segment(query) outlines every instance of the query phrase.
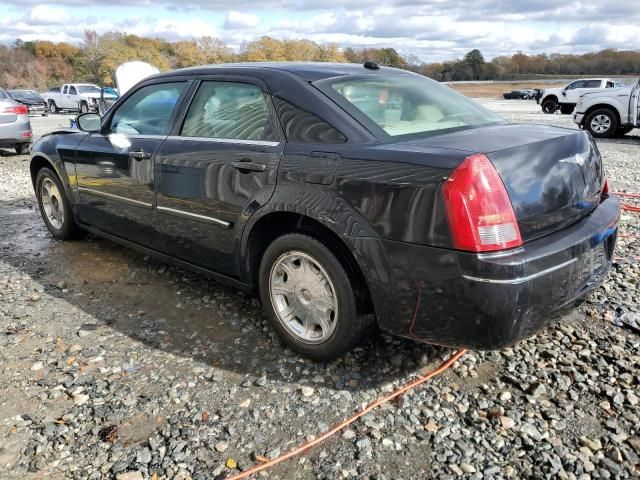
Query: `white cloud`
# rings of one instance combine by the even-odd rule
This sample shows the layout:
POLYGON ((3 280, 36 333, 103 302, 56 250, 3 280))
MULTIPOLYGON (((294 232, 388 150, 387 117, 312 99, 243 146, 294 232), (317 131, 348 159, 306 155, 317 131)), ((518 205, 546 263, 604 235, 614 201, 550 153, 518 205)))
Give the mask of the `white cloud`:
POLYGON ((70 20, 69 14, 62 8, 49 6, 50 5, 40 4, 31 9, 30 15, 30 19, 32 23, 43 25, 64 23, 70 20))
POLYGON ((257 27, 260 23, 260 17, 256 15, 234 11, 228 11, 224 25, 226 29, 240 29, 253 28, 257 27))

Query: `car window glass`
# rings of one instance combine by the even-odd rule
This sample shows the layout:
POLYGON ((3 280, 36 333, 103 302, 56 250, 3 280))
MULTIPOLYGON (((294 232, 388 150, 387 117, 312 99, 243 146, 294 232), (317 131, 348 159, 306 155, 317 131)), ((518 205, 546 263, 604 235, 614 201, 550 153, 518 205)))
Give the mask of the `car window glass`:
POLYGON ((317 116, 294 105, 280 98, 275 97, 274 101, 277 113, 283 128, 288 142, 297 143, 344 143, 348 140, 343 134, 334 127, 317 116))
POLYGON ((114 113, 111 122, 110 132, 132 135, 161 135, 166 134, 168 130, 170 117, 180 95, 186 86, 186 82, 176 82, 150 85, 143 87, 135 92, 122 103, 114 113))
POLYGON ((606 86, 606 88, 612 88, 616 85, 613 82, 609 81, 607 81, 606 86))
POLYGON ((1 88, 0 90, 0 98, 4 99, 8 98, 8 96, 1 88))
POLYGON ((270 118, 266 96, 258 86, 244 83, 204 81, 199 87, 187 113, 181 132, 181 136, 249 140, 277 140, 270 118))
POLYGON ((77 91, 75 87, 71 86, 70 88, 69 86, 69 94, 76 95, 77 93, 77 91))
POLYGON ((63 94, 67 94, 68 92, 68 86, 64 86, 63 90, 63 94))
POLYGON ((601 85, 601 81, 599 80, 587 80, 589 81, 585 81, 583 87, 581 88, 599 88, 601 85))

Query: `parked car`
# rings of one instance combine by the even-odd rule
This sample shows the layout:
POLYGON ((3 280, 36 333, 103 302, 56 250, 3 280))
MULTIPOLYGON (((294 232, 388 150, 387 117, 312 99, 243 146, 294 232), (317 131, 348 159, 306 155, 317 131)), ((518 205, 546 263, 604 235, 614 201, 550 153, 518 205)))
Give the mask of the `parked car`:
POLYGON ((591 133, 593 137, 606 138, 625 135, 633 129, 640 127, 640 80, 633 85, 609 89, 583 94, 578 101, 573 118, 578 125, 591 133))
POLYGON ((587 92, 599 89, 613 88, 622 85, 610 79, 606 78, 600 78, 598 79, 583 79, 572 82, 565 87, 545 89, 542 94, 539 101, 543 112, 549 114, 555 113, 558 109, 563 114, 571 114, 580 96, 587 92))
POLYGON ((36 115, 47 116, 47 107, 45 102, 41 95, 34 90, 18 89, 14 89, 12 90, 7 90, 7 92, 11 98, 17 102, 27 106, 30 115, 36 115))
POLYGON ((27 152, 32 140, 32 131, 29 116, 28 108, 12 99, 4 90, 0 88, 0 147, 7 147, 14 148, 17 154, 19 155, 27 152))
POLYGON ((503 93, 503 98, 506 99, 526 99, 530 98, 529 96, 529 92, 525 90, 514 90, 512 91, 503 93))
POLYGON ((418 341, 483 349, 500 348, 532 334, 584 299, 602 280, 612 262, 618 226, 619 199, 608 194, 602 160, 594 141, 586 132, 539 125, 513 125, 447 87, 415 73, 367 64, 264 63, 197 67, 154 75, 128 90, 103 117, 92 113, 77 116, 78 129, 45 135, 34 145, 30 171, 45 225, 56 239, 69 239, 82 229, 257 294, 276 331, 291 348, 316 360, 330 360, 355 345, 378 324, 382 330, 418 341))
POLYGON ((77 111, 83 113, 91 112, 96 112, 100 109, 98 103, 102 94, 100 86, 90 84, 66 84, 61 87, 53 87, 42 95, 47 104, 50 113, 54 114, 63 110, 72 111, 77 111))

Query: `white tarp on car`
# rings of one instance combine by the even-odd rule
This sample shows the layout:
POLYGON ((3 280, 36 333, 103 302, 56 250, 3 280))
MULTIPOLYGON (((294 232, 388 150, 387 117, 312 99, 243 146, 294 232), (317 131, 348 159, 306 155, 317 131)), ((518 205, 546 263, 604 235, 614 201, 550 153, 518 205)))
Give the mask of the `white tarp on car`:
POLYGON ((160 72, 157 68, 145 62, 139 61, 132 61, 120 65, 115 72, 115 78, 120 97, 133 86, 144 79, 160 72))

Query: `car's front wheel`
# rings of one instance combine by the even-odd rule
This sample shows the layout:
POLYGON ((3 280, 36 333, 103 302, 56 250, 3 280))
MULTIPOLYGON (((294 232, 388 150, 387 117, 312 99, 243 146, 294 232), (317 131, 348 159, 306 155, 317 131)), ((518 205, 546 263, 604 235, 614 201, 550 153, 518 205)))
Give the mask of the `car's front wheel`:
POLYGON ((261 302, 279 337, 296 352, 318 361, 330 361, 345 352, 362 339, 368 326, 367 317, 358 315, 353 284, 340 261, 323 243, 308 235, 295 233, 279 237, 266 249, 261 262, 259 274, 259 286, 261 302))
POLYGON ((558 107, 558 102, 554 99, 548 99, 543 101, 542 106, 542 111, 547 114, 551 114, 555 113, 558 107))
POLYGON ((595 138, 611 138, 616 134, 618 127, 618 123, 616 115, 609 109, 604 108, 602 109, 598 109, 590 113, 585 120, 585 127, 595 138))
POLYGON ((79 231, 78 227, 74 220, 69 201, 57 175, 50 169, 45 167, 38 171, 36 178, 36 195, 42 217, 47 228, 54 238, 61 240, 67 240, 76 236, 79 231))
POLYGON ((60 111, 59 110, 57 106, 53 100, 50 100, 48 104, 49 112, 52 114, 56 114, 60 111))

